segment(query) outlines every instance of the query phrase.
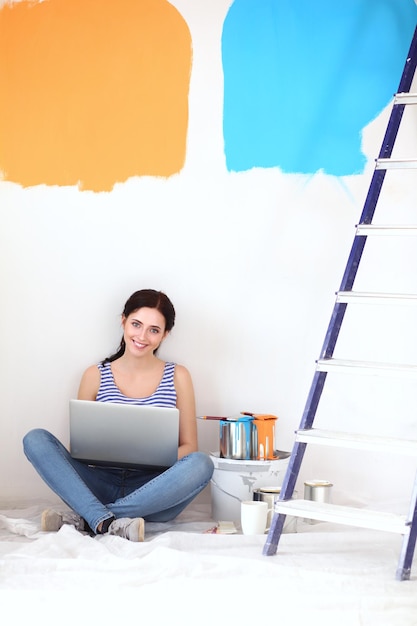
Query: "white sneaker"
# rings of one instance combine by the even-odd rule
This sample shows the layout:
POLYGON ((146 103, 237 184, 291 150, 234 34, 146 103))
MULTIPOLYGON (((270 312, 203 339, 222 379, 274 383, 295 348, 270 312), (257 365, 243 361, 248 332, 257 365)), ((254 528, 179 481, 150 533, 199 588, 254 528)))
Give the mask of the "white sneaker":
POLYGON ((61 513, 52 509, 48 509, 43 511, 41 518, 41 530, 47 532, 56 532, 65 524, 73 525, 78 531, 82 531, 86 530, 85 520, 73 511, 61 513))
POLYGON ((119 536, 131 541, 138 542, 144 542, 144 537, 145 523, 143 518, 120 518, 113 521, 110 525, 107 534, 119 536))

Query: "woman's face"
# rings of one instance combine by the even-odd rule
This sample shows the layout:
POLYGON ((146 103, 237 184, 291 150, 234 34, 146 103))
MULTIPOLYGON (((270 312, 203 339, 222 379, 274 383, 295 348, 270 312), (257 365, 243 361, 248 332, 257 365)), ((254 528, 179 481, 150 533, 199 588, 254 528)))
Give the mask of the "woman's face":
POLYGON ((165 329, 165 318, 158 310, 154 308, 143 307, 133 312, 126 318, 122 317, 122 324, 124 331, 124 339, 126 344, 126 348, 131 353, 138 356, 150 354, 154 352, 159 346, 168 333, 165 329))

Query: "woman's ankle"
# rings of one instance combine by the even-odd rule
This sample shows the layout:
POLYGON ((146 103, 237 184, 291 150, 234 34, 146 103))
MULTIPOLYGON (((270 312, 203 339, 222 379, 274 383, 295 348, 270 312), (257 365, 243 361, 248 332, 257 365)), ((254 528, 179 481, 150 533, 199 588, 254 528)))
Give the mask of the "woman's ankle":
POLYGON ((96 533, 99 534, 103 534, 107 533, 110 525, 116 519, 113 515, 112 517, 106 519, 97 526, 96 533))

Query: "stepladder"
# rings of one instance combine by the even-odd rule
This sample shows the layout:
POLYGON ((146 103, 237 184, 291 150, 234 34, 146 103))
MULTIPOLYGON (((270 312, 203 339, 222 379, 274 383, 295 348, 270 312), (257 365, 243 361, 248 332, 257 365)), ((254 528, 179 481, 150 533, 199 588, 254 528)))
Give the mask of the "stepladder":
MULTIPOLYGON (((401 211, 401 192, 408 198, 407 189, 417 189, 417 31, 416 27, 404 66, 398 89, 394 95, 387 125, 359 221, 355 228, 353 242, 331 315, 299 426, 296 431, 290 459, 263 552, 267 557, 276 554, 287 515, 309 519, 397 534, 402 537, 396 578, 401 581, 410 579, 417 535, 417 404, 406 407, 395 399, 395 393, 402 393, 403 385, 417 386, 417 342, 415 335, 417 307, 417 265, 405 254, 407 246, 417 251, 417 195, 414 205, 414 223, 404 221, 403 214, 408 220, 410 211, 401 211), (366 506, 351 506, 352 498, 347 503, 319 502, 293 497, 305 460, 307 448, 329 457, 334 464, 350 458, 348 454, 355 454, 360 468, 355 467, 356 481, 362 472, 372 471, 371 462, 396 465, 394 458, 406 459, 410 492, 405 511, 374 510, 366 506), (392 404, 392 418, 389 428, 375 428, 375 421, 370 420, 372 426, 368 431, 366 413, 377 405, 377 400, 392 404), (410 429, 404 428, 399 436, 396 430, 396 407, 408 414, 410 429), (416 141, 401 141, 401 133, 409 134, 415 132, 416 141), (337 428, 332 427, 331 412, 338 413, 337 428), (361 402, 351 400, 357 394, 356 383, 360 390, 361 402), (367 348, 363 336, 374 336, 367 348), (400 149, 406 145, 408 154, 401 154, 400 149), (343 428, 339 430, 341 422, 339 413, 344 416, 343 428), (404 344, 404 350, 399 350, 399 343, 404 344), (325 394, 330 389, 331 401, 325 394), (394 311, 402 311, 396 319, 394 311), (355 323, 360 331, 355 333, 355 323), (410 155, 409 146, 415 151, 410 155)), ((346 474, 352 469, 347 462, 346 474)))

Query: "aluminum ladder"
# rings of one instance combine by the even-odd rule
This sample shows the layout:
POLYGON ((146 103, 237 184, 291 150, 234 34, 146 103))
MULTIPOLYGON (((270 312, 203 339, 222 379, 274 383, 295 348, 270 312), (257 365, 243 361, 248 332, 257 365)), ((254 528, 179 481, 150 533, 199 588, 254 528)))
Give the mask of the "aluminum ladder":
POLYGON ((417 234, 417 226, 373 226, 372 222, 387 169, 417 168, 417 159, 391 159, 405 106, 417 104, 417 93, 410 92, 416 69, 417 57, 417 31, 416 27, 405 64, 397 93, 395 97, 385 134, 354 239, 323 344, 299 427, 296 431, 292 452, 263 552, 267 556, 275 555, 287 515, 403 534, 401 553, 395 577, 399 580, 409 580, 417 536, 417 477, 414 484, 408 514, 404 516, 325 503, 292 498, 301 465, 307 444, 389 452, 417 457, 417 441, 403 440, 323 430, 312 428, 328 372, 352 372, 353 367, 357 373, 379 372, 386 374, 396 370, 395 375, 417 376, 417 366, 340 360, 332 358, 347 307, 358 302, 393 302, 406 299, 417 303, 417 295, 362 293, 352 290, 366 241, 369 236, 389 234, 417 234))

